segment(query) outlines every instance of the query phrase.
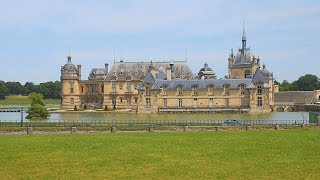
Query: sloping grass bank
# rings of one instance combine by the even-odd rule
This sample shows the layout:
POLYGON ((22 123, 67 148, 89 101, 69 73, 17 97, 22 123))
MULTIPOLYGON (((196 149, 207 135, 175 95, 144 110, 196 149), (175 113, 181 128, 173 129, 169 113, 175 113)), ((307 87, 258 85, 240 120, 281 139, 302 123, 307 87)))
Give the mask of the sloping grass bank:
POLYGON ((144 178, 169 179, 173 178, 184 179, 212 178, 253 179, 269 179, 273 178, 290 179, 299 179, 303 178, 316 179, 320 176, 320 133, 316 130, 285 130, 277 131, 264 130, 260 131, 234 131, 200 132, 133 133, 97 134, 82 134, 0 135, 0 179, 57 178, 67 179, 102 178, 133 178, 137 179, 144 178))

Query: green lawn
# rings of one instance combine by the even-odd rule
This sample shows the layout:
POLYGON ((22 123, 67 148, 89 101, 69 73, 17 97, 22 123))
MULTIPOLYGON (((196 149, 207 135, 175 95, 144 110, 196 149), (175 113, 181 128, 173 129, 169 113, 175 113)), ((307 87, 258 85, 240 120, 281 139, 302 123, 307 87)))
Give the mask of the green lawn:
MULTIPOLYGON (((6 96, 5 100, 0 100, 0 107, 3 106, 3 107, 14 106, 21 106, 26 107, 30 106, 30 100, 27 99, 27 96, 23 96, 13 95, 11 96, 6 96)), ((46 106, 49 107, 55 107, 59 108, 60 106, 60 99, 45 99, 46 106)))
POLYGON ((95 178, 102 179, 106 178, 117 179, 148 179, 152 178, 161 179, 240 179, 318 179, 320 175, 320 132, 316 130, 264 130, 259 131, 230 131, 208 132, 182 132, 146 133, 84 134, 0 135, 0 179, 49 179, 53 178, 64 179, 80 179, 95 178))

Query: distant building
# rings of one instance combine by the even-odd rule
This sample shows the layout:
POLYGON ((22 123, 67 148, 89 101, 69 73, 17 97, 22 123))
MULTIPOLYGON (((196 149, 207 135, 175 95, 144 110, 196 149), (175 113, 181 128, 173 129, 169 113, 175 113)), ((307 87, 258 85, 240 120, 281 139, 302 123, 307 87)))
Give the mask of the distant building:
POLYGON ((68 109, 78 108, 95 109, 130 109, 135 112, 142 113, 175 112, 237 112, 271 112, 271 107, 274 101, 274 92, 279 89, 274 83, 273 74, 268 71, 264 65, 262 71, 260 68, 260 59, 252 55, 249 48, 246 47, 246 37, 243 31, 242 42, 242 47, 235 56, 232 50, 228 60, 228 64, 229 76, 224 79, 217 79, 213 69, 209 67, 208 63, 204 64, 197 74, 193 74, 186 61, 156 62, 115 62, 111 69, 105 63, 105 68, 101 68, 93 69, 90 74, 88 80, 81 80, 81 65, 76 66, 71 62, 71 58, 69 55, 67 64, 61 67, 62 94, 61 109, 68 109))

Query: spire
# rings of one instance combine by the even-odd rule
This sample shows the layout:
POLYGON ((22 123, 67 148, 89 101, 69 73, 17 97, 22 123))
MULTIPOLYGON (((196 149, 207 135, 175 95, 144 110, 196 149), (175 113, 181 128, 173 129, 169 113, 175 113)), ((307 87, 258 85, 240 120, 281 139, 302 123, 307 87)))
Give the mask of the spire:
POLYGON ((245 22, 243 18, 243 28, 242 43, 242 54, 244 54, 246 50, 246 41, 245 26, 245 22))
POLYGON ((68 63, 71 63, 71 58, 73 58, 69 55, 68 57, 67 55, 68 63))
POLYGON ((68 62, 69 63, 71 63, 71 58, 70 47, 69 49, 69 55, 67 56, 68 62))

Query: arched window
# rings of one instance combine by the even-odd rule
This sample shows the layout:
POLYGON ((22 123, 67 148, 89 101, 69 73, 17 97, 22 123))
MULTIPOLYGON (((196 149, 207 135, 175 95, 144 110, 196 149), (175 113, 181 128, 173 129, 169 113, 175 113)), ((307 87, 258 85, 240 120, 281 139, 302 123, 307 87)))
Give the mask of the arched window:
POLYGON ((250 70, 246 70, 245 73, 245 78, 251 78, 251 74, 250 70))

